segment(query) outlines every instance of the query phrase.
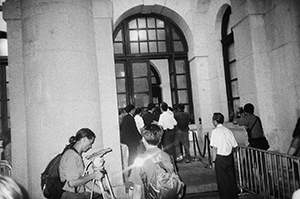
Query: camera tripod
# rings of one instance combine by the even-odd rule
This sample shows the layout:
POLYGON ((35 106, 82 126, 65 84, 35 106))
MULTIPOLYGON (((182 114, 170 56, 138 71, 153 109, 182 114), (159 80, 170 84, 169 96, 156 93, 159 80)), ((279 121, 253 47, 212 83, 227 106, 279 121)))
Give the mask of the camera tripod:
MULTIPOLYGON (((104 199, 116 199, 111 184, 108 174, 105 168, 101 165, 102 166, 101 171, 101 172, 103 175, 104 176, 100 179, 102 180, 93 180, 93 185, 90 198, 91 199, 93 198, 94 186, 97 185, 98 185, 101 191, 102 195, 104 199)), ((102 163, 104 166, 104 160, 102 157, 108 153, 112 151, 112 149, 111 148, 108 148, 101 150, 90 155, 85 158, 89 161, 85 168, 84 172, 83 176, 84 175, 88 174, 89 167, 92 165, 97 165, 97 161, 102 161, 102 163)))

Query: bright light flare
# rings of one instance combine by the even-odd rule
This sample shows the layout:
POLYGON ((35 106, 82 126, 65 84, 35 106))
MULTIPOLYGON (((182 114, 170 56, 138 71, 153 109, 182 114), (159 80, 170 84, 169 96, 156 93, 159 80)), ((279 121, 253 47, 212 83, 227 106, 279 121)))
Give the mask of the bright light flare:
POLYGON ((137 167, 142 167, 145 161, 143 158, 136 158, 134 162, 134 166, 137 167))

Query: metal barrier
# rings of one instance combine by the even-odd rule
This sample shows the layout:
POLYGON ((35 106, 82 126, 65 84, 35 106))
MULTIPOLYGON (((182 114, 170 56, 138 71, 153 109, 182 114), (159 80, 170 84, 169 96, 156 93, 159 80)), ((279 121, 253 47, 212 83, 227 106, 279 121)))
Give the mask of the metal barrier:
POLYGON ((210 166, 211 160, 210 144, 209 135, 208 131, 204 137, 204 141, 203 152, 201 152, 200 148, 196 131, 198 130, 190 130, 190 133, 192 133, 192 143, 193 147, 194 155, 193 159, 196 161, 197 160, 201 160, 201 157, 205 157, 206 151, 207 149, 208 156, 208 160, 210 166))
POLYGON ((10 164, 9 165, 8 161, 4 160, 0 160, 0 175, 3 175, 11 177, 12 175, 12 168, 10 164))
POLYGON ((300 177, 299 173, 300 169, 300 157, 291 156, 275 152, 262 150, 248 147, 239 146, 235 154, 237 165, 238 177, 239 175, 238 181, 241 194, 249 192, 253 194, 259 198, 282 199, 290 199, 294 191, 300 188, 299 185, 299 181, 300 177))

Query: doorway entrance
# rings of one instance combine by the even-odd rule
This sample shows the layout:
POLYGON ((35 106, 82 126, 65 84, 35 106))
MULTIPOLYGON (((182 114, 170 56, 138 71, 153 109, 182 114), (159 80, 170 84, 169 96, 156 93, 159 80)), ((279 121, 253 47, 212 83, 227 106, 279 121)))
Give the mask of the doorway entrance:
MULTIPOLYGON (((163 98, 162 94, 162 90, 161 79, 167 80, 168 78, 168 72, 166 71, 168 64, 168 60, 164 59, 153 60, 147 59, 141 60, 129 60, 129 66, 125 67, 126 65, 119 62, 116 63, 117 86, 118 94, 118 103, 119 107, 125 107, 129 102, 137 107, 146 108, 150 102, 157 104, 161 103, 163 98)), ((165 86, 170 84, 168 80, 163 89, 166 90, 170 88, 165 86)))
POLYGON ((130 103, 138 107, 147 107, 150 102, 157 104, 163 101, 167 102, 171 106, 182 103, 186 106, 186 111, 193 115, 192 94, 189 67, 187 56, 188 49, 186 40, 180 28, 169 19, 163 16, 155 14, 146 15, 142 14, 138 14, 124 19, 116 28, 114 32, 114 49, 117 87, 118 107, 123 108, 130 103))

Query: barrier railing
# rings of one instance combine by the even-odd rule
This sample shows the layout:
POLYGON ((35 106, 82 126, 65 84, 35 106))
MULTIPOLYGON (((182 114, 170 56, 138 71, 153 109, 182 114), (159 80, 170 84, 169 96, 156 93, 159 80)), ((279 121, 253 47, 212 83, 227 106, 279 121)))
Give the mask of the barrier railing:
POLYGON ((237 150, 235 155, 237 163, 238 179, 239 186, 241 194, 249 192, 255 195, 259 198, 263 198, 290 199, 292 194, 295 190, 299 189, 299 183, 300 175, 299 177, 300 165, 300 158, 279 153, 270 151, 266 151, 252 148, 248 147, 239 146, 237 150))
POLYGON ((192 130, 189 131, 192 133, 192 142, 194 154, 193 158, 195 161, 200 160, 201 160, 201 157, 205 157, 206 151, 207 149, 208 159, 208 163, 210 166, 211 160, 210 144, 209 135, 208 131, 204 137, 203 153, 201 151, 198 140, 197 134, 197 130, 194 129, 192 130))

